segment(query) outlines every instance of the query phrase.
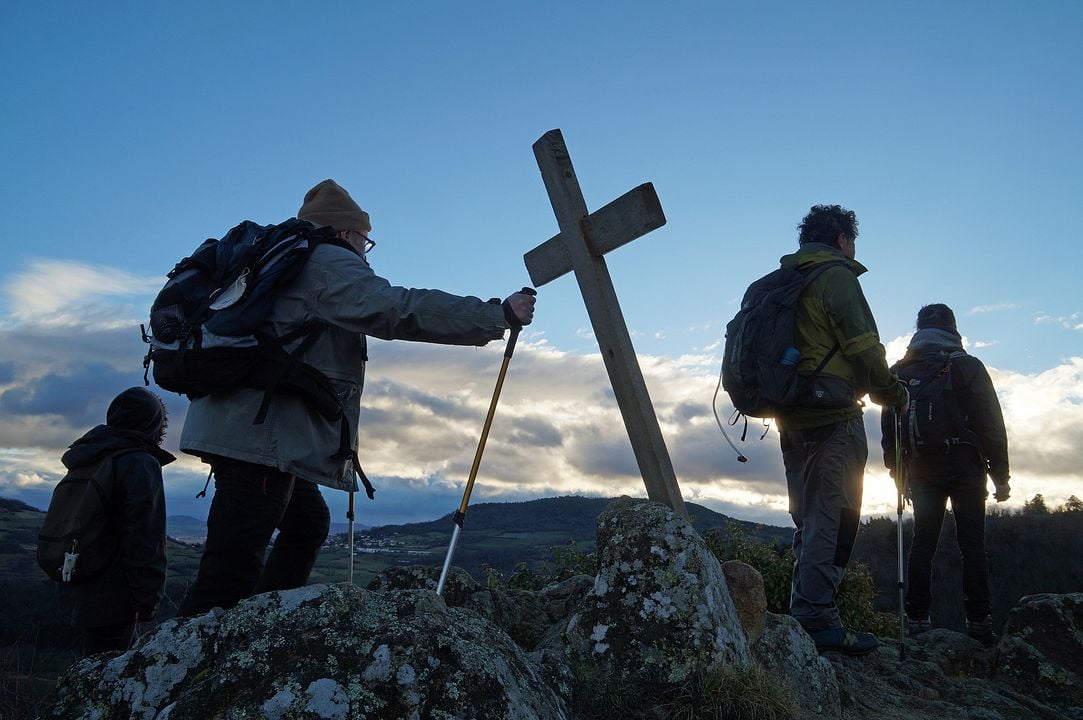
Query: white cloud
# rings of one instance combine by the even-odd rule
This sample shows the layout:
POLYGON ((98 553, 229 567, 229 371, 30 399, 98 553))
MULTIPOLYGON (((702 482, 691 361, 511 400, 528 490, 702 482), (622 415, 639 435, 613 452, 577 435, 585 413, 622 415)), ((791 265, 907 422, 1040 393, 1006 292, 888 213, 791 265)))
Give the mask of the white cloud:
POLYGON ((993 304, 973 307, 968 311, 968 315, 973 315, 986 313, 997 312, 1014 309, 1018 309, 1020 306, 1014 303, 1001 303, 997 304, 993 304))
POLYGON ((110 267, 58 260, 35 260, 6 284, 4 290, 10 310, 8 324, 33 324, 39 327, 75 326, 84 329, 110 329, 125 324, 142 315, 141 305, 130 304, 136 297, 144 301, 161 287, 163 279, 140 277, 110 267), (118 304, 120 298, 127 299, 129 304, 118 304))
MULTIPOLYGON (((502 359, 503 342, 480 349, 373 340, 362 410, 361 452, 364 465, 379 487, 378 502, 364 505, 366 524, 431 519, 453 509, 466 482, 502 359)), ((604 364, 594 348, 588 356, 554 349, 540 332, 523 334, 506 378, 474 492, 477 501, 571 494, 605 496, 646 494, 604 364)), ((141 384, 143 347, 130 320, 123 328, 85 333, 48 325, 15 325, 0 329, 0 403, 11 410, 0 414, 0 494, 41 499, 62 470, 58 459, 67 445, 102 417, 111 395, 126 385, 141 384)), ((719 434, 710 406, 718 379, 720 345, 715 345, 676 358, 641 355, 638 359, 684 497, 738 517, 787 525, 786 493, 777 435, 755 420, 726 428, 735 439, 746 434, 740 449, 750 460, 741 464, 719 434)), ((1039 491, 1054 505, 1083 488, 1083 359, 1077 356, 1047 371, 1031 375, 990 369, 1007 417, 1016 506, 1039 491)), ((880 462, 878 410, 872 405, 866 414, 870 448, 864 508, 870 514, 894 513, 894 488, 880 462)), ((206 512, 206 500, 192 506, 192 497, 202 485, 207 470, 197 460, 184 456, 165 471, 171 511, 206 512)), ((53 316, 84 301, 72 290, 59 303, 35 298, 18 306, 25 317, 53 316)), ((81 288, 113 303, 138 279, 128 278, 102 290, 97 282, 112 271, 98 269, 83 277, 81 288)), ((166 449, 175 449, 187 404, 167 394, 172 419, 166 449)), ((887 341, 889 363, 901 357, 911 336, 904 335, 887 341)), ((722 392, 718 413, 725 422, 733 410, 722 392)), ((53 266, 35 277, 70 277, 53 266)), ((25 288, 31 281, 23 276, 7 287, 25 288)))
POLYGON ((1034 321, 1036 325, 1054 324, 1070 330, 1083 331, 1083 313, 1076 312, 1065 316, 1054 316, 1044 313, 1038 313, 1035 317, 1034 321))

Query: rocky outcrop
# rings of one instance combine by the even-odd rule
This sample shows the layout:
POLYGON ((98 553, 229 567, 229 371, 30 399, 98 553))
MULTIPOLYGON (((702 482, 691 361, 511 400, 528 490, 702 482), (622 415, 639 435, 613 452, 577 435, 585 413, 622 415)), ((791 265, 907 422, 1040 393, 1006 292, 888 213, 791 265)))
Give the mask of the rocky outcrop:
POLYGON ((829 661, 818 654, 810 637, 795 619, 789 616, 768 613, 765 617, 763 633, 752 647, 755 658, 791 692, 800 720, 815 720, 821 718, 839 718, 841 711, 839 688, 834 669, 829 661))
MULTIPOLYGON (((518 590, 505 591, 482 586, 461 568, 453 567, 449 573, 441 596, 449 607, 461 607, 476 613, 501 628, 520 646, 529 650, 534 649, 555 624, 567 618, 593 585, 593 577, 577 576, 560 583, 555 583, 537 592, 518 590)), ((441 568, 426 566, 404 566, 391 568, 376 576, 368 585, 368 589, 375 591, 426 589, 435 591, 441 568)))
MULTIPOLYGON (((388 570, 364 590, 347 585, 319 585, 257 596, 230 610, 163 624, 130 652, 78 662, 59 683, 53 709, 42 717, 66 719, 208 720, 242 718, 548 719, 665 717, 691 693, 733 680, 735 686, 766 671, 771 682, 754 686, 762 698, 793 698, 796 718, 907 720, 1083 719, 1079 692, 1083 651, 1083 594, 1027 597, 1010 617, 999 644, 990 649, 955 631, 935 630, 906 641, 904 659, 897 640, 884 640, 881 648, 867 656, 818 655, 809 637, 792 618, 763 612, 755 571, 740 564, 721 565, 684 520, 656 503, 622 500, 610 506, 599 519, 597 577, 578 576, 535 592, 498 590, 481 586, 463 571, 453 568, 442 598, 434 593, 439 568, 408 567, 388 570)), ((726 712, 697 698, 694 713, 684 704, 683 716, 728 716, 726 712)), ((742 709, 760 718, 785 716, 787 699, 769 711, 742 709)))
POLYGON ((227 612, 218 611, 186 621, 168 621, 132 651, 113 658, 87 659, 75 666, 59 684, 57 702, 48 717, 67 720, 130 717, 139 720, 208 720, 216 718, 450 718, 556 719, 568 717, 563 701, 541 678, 535 666, 502 630, 471 612, 446 606, 439 596, 427 590, 372 592, 346 585, 316 585, 296 590, 259 595, 227 612))
POLYGON ((605 676, 617 682, 661 688, 677 684, 698 673, 709 672, 731 663, 746 665, 751 661, 748 645, 730 595, 720 563, 688 523, 662 504, 624 499, 612 503, 600 516, 597 535, 598 571, 593 588, 569 622, 564 634, 565 651, 573 663, 595 667, 605 676))
POLYGON ((1009 615, 997 649, 995 676, 1019 691, 1047 702, 1080 709, 1083 717, 1083 592, 1064 595, 1036 595, 1024 597, 1009 615))

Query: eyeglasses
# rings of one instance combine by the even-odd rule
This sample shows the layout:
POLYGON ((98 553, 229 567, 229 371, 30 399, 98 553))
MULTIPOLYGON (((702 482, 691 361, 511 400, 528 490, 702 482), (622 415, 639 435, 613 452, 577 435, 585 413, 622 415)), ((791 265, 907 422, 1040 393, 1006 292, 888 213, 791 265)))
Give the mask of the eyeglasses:
POLYGON ((351 230, 347 234, 355 234, 361 237, 364 241, 363 248, 363 252, 367 254, 369 252, 376 246, 376 242, 372 240, 365 234, 359 231, 351 230))

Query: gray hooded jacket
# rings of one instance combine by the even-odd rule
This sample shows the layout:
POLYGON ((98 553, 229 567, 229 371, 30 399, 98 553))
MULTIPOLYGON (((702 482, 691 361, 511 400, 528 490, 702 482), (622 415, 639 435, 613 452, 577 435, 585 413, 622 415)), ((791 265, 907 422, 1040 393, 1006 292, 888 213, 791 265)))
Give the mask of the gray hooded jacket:
MULTIPOLYGON (((483 345, 502 336, 508 327, 501 305, 434 290, 399 288, 375 274, 365 259, 356 252, 326 243, 315 248, 295 281, 279 293, 264 330, 280 337, 307 323, 320 322, 327 327, 300 359, 324 373, 333 383, 343 403, 351 431, 351 444, 355 451, 366 357, 366 335, 388 340, 397 339, 460 345, 483 345)), ((273 394, 264 423, 253 424, 264 395, 262 390, 239 388, 231 391, 198 398, 191 402, 180 440, 180 450, 209 460, 219 456, 268 466, 329 487, 355 492, 357 483, 352 461, 331 458, 339 448, 340 426, 312 411, 299 396, 273 394)))

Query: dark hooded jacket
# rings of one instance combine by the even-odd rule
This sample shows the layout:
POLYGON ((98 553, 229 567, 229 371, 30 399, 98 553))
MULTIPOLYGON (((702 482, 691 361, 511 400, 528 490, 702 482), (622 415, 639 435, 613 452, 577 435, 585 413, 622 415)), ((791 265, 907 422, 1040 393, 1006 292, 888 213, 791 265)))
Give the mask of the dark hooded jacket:
MULTIPOLYGON (((966 487, 985 488, 987 474, 998 485, 1009 481, 1009 470, 1006 431, 1000 404, 988 372, 980 360, 964 352, 960 335, 953 328, 929 327, 917 331, 912 338, 905 355, 892 369, 901 373, 914 366, 943 367, 951 355, 952 385, 960 406, 966 418, 965 422, 969 444, 958 445, 946 453, 911 459, 909 465, 909 478, 912 483, 934 483, 959 488, 966 487)), ((886 408, 882 415, 884 465, 893 471, 895 466, 895 415, 886 408)))
POLYGON ((108 409, 106 424, 97 426, 73 443, 61 458, 68 470, 96 464, 110 457, 115 491, 111 506, 120 537, 119 554, 105 572, 84 583, 61 586, 74 600, 72 622, 75 627, 96 627, 123 623, 137 618, 141 621, 152 620, 164 591, 166 575, 166 512, 161 468, 176 458, 159 447, 166 421, 163 405, 155 395, 141 387, 133 387, 117 396, 108 409))

